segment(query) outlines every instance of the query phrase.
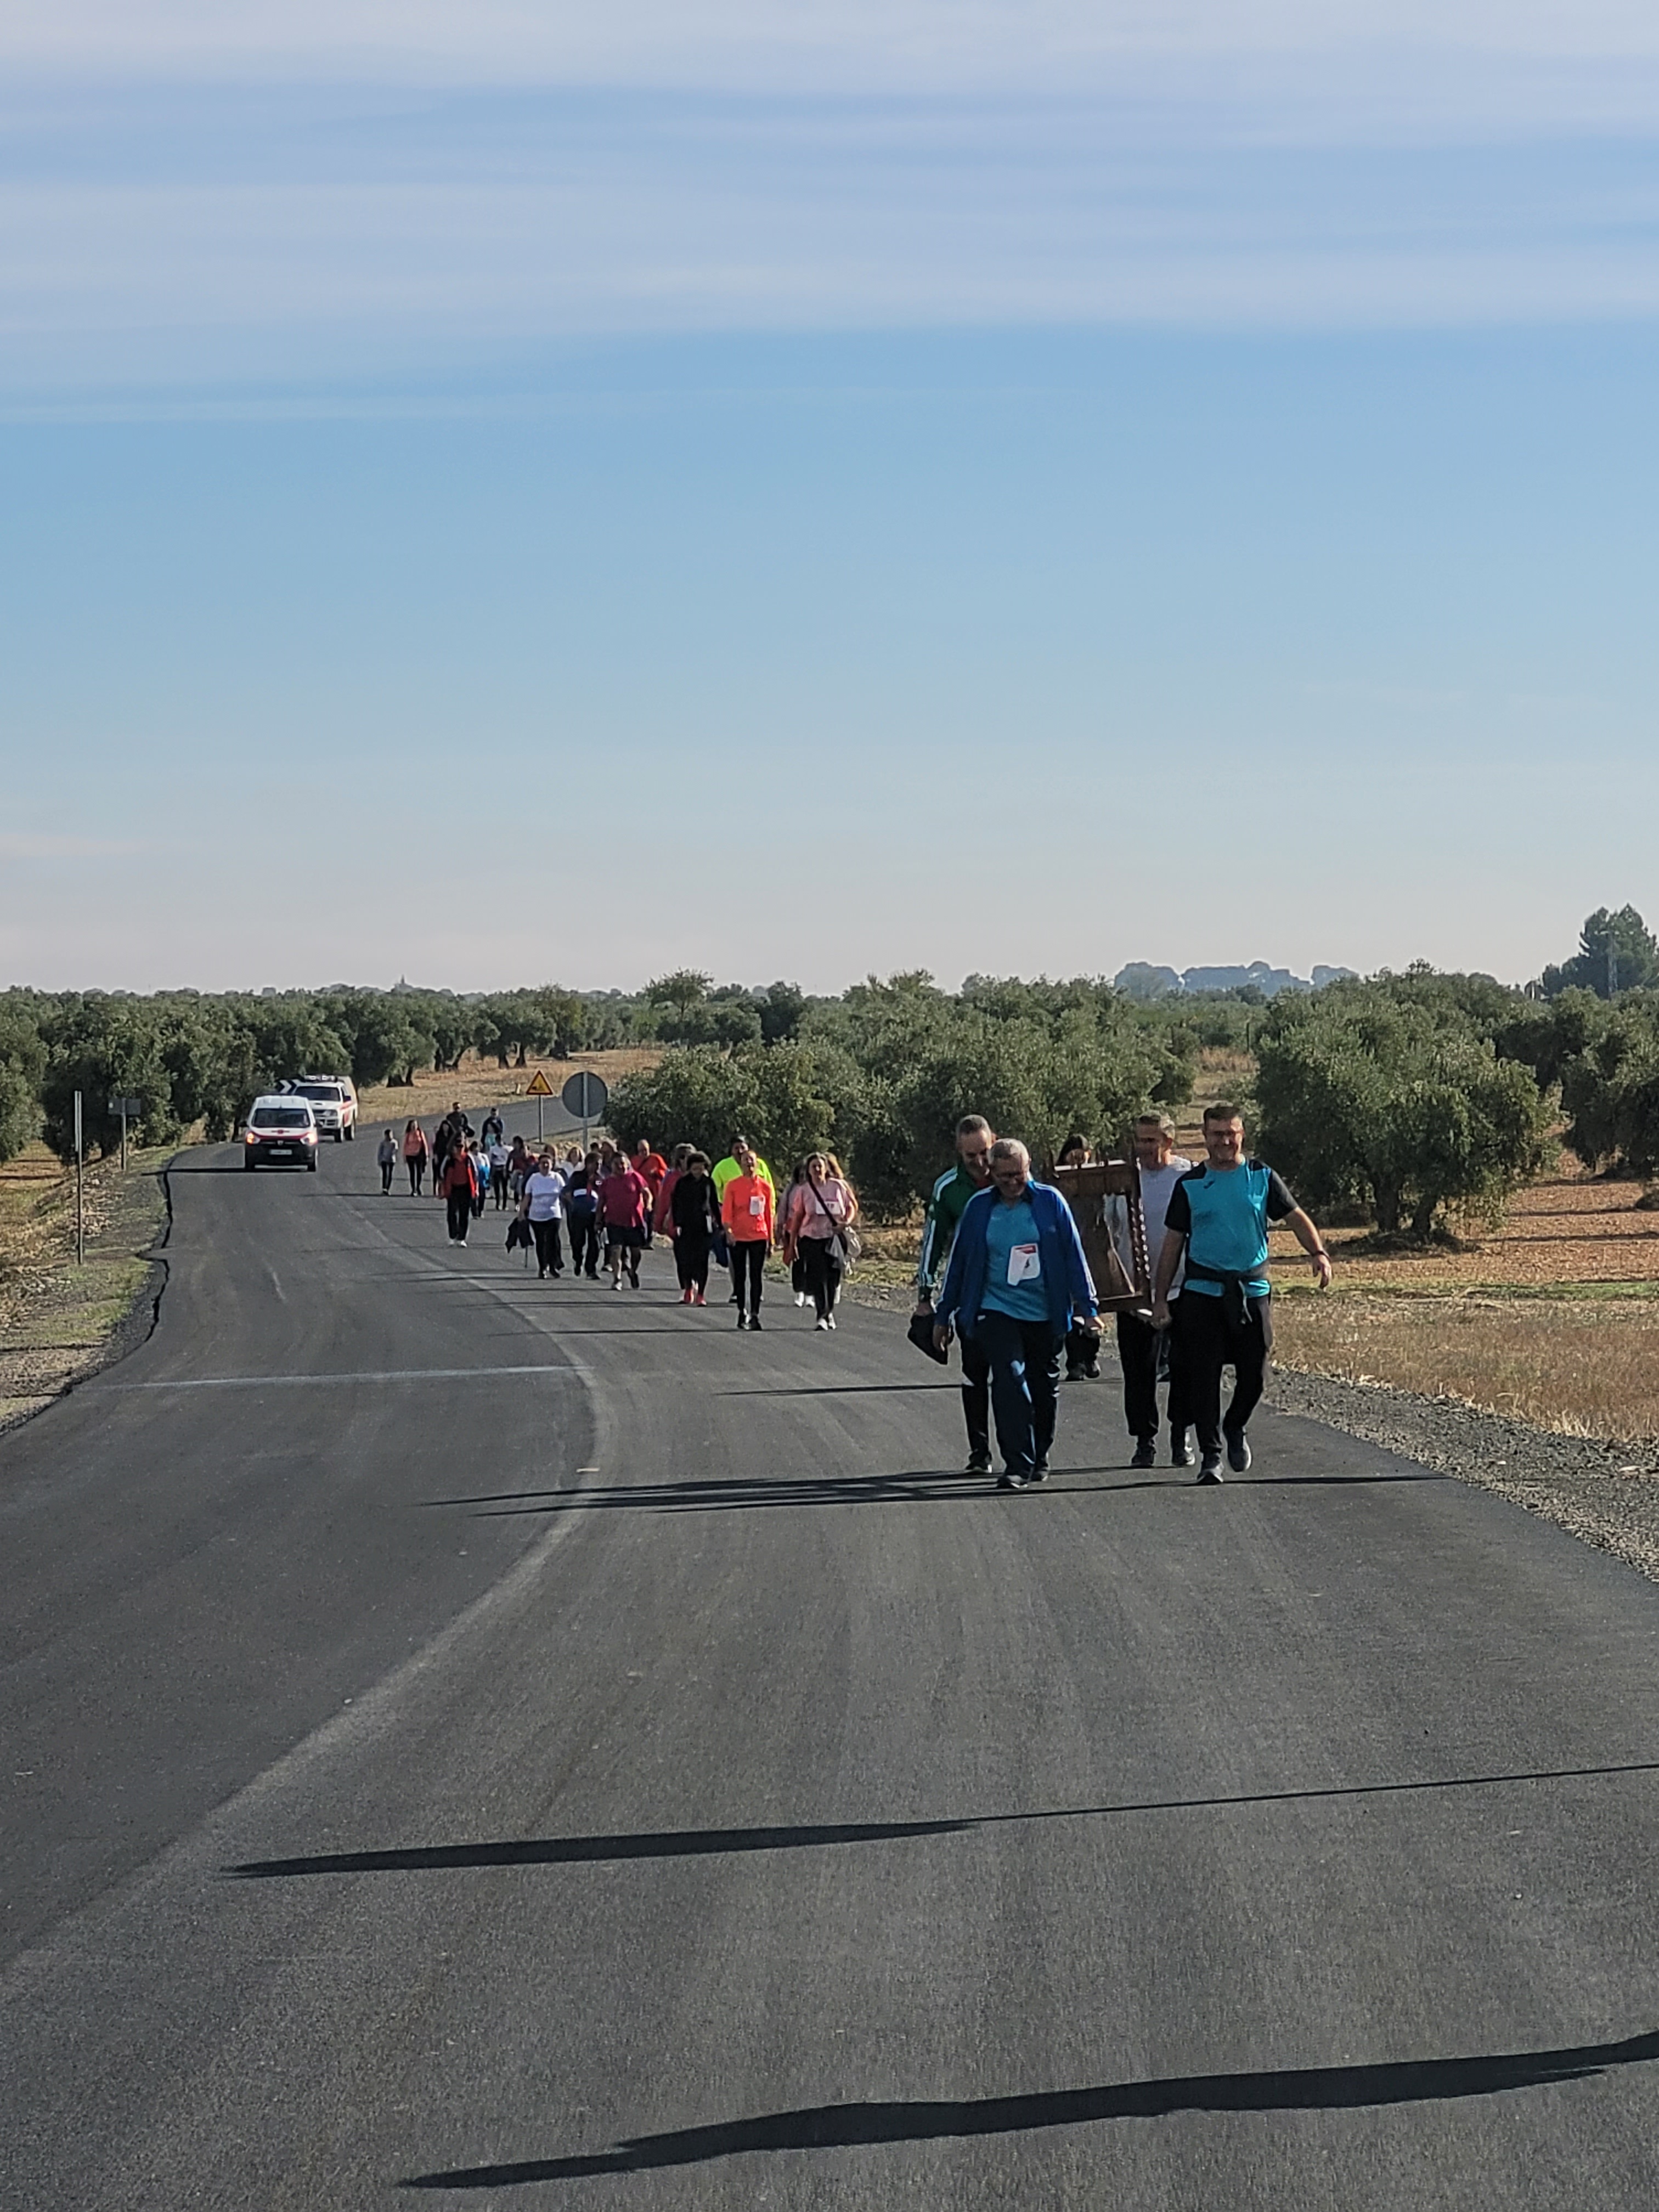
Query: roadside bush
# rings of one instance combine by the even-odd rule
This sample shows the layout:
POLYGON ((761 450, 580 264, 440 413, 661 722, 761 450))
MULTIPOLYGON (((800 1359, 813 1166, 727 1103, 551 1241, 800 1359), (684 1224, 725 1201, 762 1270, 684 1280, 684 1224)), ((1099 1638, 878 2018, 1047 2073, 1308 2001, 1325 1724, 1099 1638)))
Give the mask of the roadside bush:
POLYGON ((659 1145, 692 1142, 714 1160, 725 1156, 736 1133, 748 1134, 776 1171, 814 1149, 849 1149, 863 1125, 859 1070, 830 1047, 786 1043, 768 1048, 756 1042, 729 1054, 716 1046, 672 1048, 654 1068, 629 1076, 614 1088, 605 1119, 618 1141, 629 1146, 646 1135, 659 1145))

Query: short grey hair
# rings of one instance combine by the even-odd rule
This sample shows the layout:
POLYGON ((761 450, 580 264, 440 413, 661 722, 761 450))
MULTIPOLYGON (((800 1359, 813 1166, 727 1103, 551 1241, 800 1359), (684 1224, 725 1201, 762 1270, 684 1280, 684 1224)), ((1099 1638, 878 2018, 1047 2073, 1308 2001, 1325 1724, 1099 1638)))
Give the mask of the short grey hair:
POLYGON ((1176 1126, 1172 1119, 1166 1112, 1146 1112, 1136 1116, 1136 1127, 1157 1127, 1164 1136, 1173 1139, 1176 1133, 1176 1126))
POLYGON ((1028 1148, 1020 1139, 1003 1137, 991 1146, 989 1157, 992 1164, 1015 1158, 1029 1170, 1031 1158, 1028 1148))

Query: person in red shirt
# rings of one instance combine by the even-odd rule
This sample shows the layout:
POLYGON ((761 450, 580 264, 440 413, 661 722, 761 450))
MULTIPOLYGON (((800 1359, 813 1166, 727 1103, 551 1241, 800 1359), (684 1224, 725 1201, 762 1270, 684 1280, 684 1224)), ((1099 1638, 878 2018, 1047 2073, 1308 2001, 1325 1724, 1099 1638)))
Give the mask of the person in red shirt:
POLYGON ((641 1137, 632 1148, 631 1164, 635 1172, 641 1175, 649 1186, 650 1200, 647 1207, 645 1242, 647 1246, 652 1243, 653 1231, 659 1220, 659 1203, 669 1171, 667 1161, 653 1148, 648 1139, 641 1137))
POLYGON ((775 1196, 770 1182, 761 1178, 754 1149, 744 1145, 734 1153, 739 1173, 726 1182, 721 1200, 721 1218, 731 1249, 731 1266, 738 1308, 738 1328, 759 1330, 765 1256, 773 1239, 775 1196))
POLYGON ((447 1204, 447 1224, 450 1243, 464 1247, 467 1244, 467 1230, 478 1194, 478 1181, 472 1158, 464 1145, 458 1145, 446 1159, 439 1182, 447 1204))
POLYGON ((671 1208, 673 1190, 685 1170, 695 1148, 690 1144, 680 1144, 674 1148, 672 1163, 662 1182, 655 1187, 652 1216, 652 1234, 672 1234, 671 1208))
POLYGON ((639 1288, 638 1258, 647 1237, 652 1194, 649 1183, 619 1153, 599 1184, 599 1218, 605 1229, 606 1261, 611 1271, 613 1290, 620 1290, 623 1269, 626 1266, 632 1286, 639 1288))

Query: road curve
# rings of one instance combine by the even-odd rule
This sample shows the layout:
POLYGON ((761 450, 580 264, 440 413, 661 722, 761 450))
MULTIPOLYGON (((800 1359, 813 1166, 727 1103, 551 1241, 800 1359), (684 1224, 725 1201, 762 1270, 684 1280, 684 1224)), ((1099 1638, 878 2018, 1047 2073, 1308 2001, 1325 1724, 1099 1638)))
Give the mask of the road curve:
POLYGON ((1312 1425, 1263 1416, 1255 1474, 1216 1492, 1130 1471, 1113 1388, 1068 1388, 1051 1487, 1012 1498, 962 1477, 955 1392, 884 1314, 851 1310, 827 1340, 775 1294, 761 1337, 678 1306, 659 1254, 636 1293, 525 1274, 491 1212, 459 1252, 431 1202, 379 1196, 370 1148, 328 1149, 317 1176, 241 1175, 222 1149, 180 1162, 161 1322, 145 1346, 0 1443, 4 1753, 0 1844, 0 2205, 27 2208, 463 2206, 1319 2208, 1652 2206, 1659 2192, 1659 1981, 1646 1886, 1659 1797, 1659 1590, 1510 1506, 1312 1425))

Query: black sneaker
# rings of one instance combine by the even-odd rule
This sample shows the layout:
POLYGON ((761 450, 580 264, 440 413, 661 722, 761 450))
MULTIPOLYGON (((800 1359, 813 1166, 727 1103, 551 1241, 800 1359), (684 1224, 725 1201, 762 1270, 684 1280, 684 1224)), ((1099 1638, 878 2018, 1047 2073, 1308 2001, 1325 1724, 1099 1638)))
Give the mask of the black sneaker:
POLYGON ((1129 1464, 1133 1469, 1151 1469, 1156 1466, 1156 1454, 1154 1443, 1150 1439, 1141 1439, 1137 1444, 1129 1464))
POLYGON ((1220 1486, 1223 1481, 1218 1455, 1205 1454, 1196 1480, 1199 1486, 1220 1486))
POLYGON ((746 1330, 750 1325, 747 1313, 740 1310, 737 1317, 737 1327, 739 1331, 746 1330))
POLYGON ((1027 1479, 1030 1485, 1041 1485, 1047 1482, 1050 1471, 1048 1462, 1044 1460, 1036 1463, 1027 1479))
POLYGON ((1096 1360, 1086 1364, 1082 1371, 1086 1380, 1101 1380, 1102 1371, 1099 1362, 1096 1360))
POLYGON ((763 1325, 759 1316, 757 1312, 750 1317, 749 1326, 751 1331, 761 1331, 763 1325))
POLYGON ((998 1480, 998 1489, 1011 1491, 1023 1491, 1026 1485, 1026 1480, 1024 1475, 1006 1468, 998 1480))
POLYGON ((1226 1437, 1226 1455, 1230 1468, 1236 1474, 1243 1474, 1250 1468, 1252 1462, 1251 1450, 1247 1437, 1241 1431, 1226 1437))
POLYGON ((1170 1465, 1175 1468, 1188 1468, 1194 1464, 1192 1450, 1187 1441, 1185 1432, 1171 1435, 1170 1465))
POLYGON ((963 1473, 969 1475, 986 1476, 993 1472, 993 1459, 989 1451, 972 1450, 969 1455, 963 1468, 963 1473))

